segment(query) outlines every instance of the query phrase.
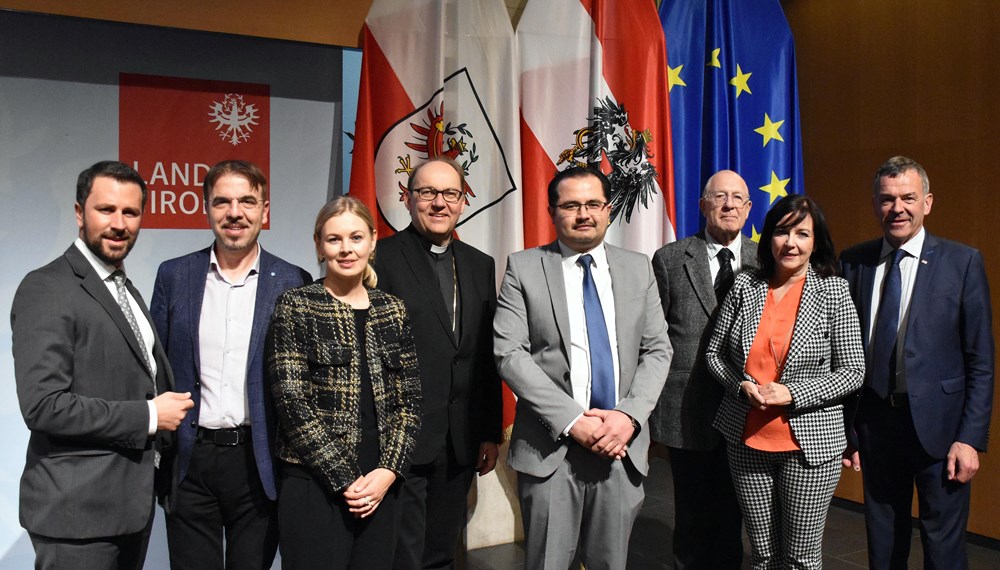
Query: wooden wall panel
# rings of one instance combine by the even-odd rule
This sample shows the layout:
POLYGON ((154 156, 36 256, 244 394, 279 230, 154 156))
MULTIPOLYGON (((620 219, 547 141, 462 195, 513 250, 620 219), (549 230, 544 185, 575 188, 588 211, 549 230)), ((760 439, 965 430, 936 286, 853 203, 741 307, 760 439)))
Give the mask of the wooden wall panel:
MULTIPOLYGON (((784 0, 783 5, 796 41, 806 191, 822 205, 831 226, 838 249, 879 235, 870 205, 872 175, 885 158, 904 153, 925 165, 936 201, 924 223, 930 232, 978 247, 984 254, 989 281, 993 284, 993 311, 1000 315, 1000 247, 996 247, 1000 193, 995 187, 1000 149, 1000 77, 992 60, 1000 49, 1000 8, 987 0, 934 1, 930 0, 784 0)), ((981 470, 974 480, 970 531, 1000 539, 1000 515, 993 506, 1000 501, 1000 453, 981 454, 981 470)), ((861 501, 860 476, 845 472, 837 496, 861 501)), ((994 404, 994 427, 1000 406, 994 404)))
POLYGON ((90 0, 83 2, 67 2, 63 0, 0 0, 0 8, 113 21, 290 40, 350 47, 358 47, 358 36, 372 0, 296 0, 292 1, 268 0, 174 0, 150 1, 90 0))

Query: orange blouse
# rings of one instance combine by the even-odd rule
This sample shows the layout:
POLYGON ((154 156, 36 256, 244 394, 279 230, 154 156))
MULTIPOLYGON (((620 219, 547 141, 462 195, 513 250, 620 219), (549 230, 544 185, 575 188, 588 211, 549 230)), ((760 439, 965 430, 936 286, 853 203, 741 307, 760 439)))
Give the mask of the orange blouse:
MULTIPOLYGON (((801 279, 787 290, 780 302, 775 301, 773 291, 769 289, 759 325, 745 365, 745 371, 761 386, 778 381, 788 352, 805 280, 801 279)), ((772 406, 765 410, 751 408, 748 413, 743 434, 743 441, 749 447, 768 452, 790 451, 802 449, 792 434, 785 406, 772 406)))

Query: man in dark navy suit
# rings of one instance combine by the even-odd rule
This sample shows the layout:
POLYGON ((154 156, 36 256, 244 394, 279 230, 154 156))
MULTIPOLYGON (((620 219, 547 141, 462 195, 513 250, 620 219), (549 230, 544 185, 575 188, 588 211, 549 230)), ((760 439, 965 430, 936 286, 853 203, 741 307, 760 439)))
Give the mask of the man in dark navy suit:
POLYGON ((223 161, 209 170, 204 182, 204 199, 215 241, 211 247, 163 263, 158 271, 150 310, 175 374, 176 384, 192 394, 195 408, 179 429, 173 489, 166 504, 168 545, 172 569, 270 569, 276 551, 278 535, 274 504, 277 495, 271 453, 275 424, 263 372, 264 343, 276 298, 286 290, 311 282, 309 273, 262 250, 257 240, 269 214, 268 186, 263 171, 247 161, 223 161), (223 556, 223 532, 226 548, 223 556))
POLYGON ((989 289, 980 252, 968 246, 930 235, 923 227, 923 218, 931 212, 933 200, 926 171, 912 159, 896 156, 882 165, 874 178, 873 207, 884 237, 846 250, 841 258, 843 276, 848 280, 860 316, 867 357, 866 382, 854 406, 846 406, 857 436, 845 454, 845 466, 862 467, 870 567, 906 569, 911 539, 911 490, 916 483, 925 568, 967 568, 965 533, 969 512, 970 482, 979 467, 978 452, 986 450, 992 402, 994 369, 994 346, 989 289))

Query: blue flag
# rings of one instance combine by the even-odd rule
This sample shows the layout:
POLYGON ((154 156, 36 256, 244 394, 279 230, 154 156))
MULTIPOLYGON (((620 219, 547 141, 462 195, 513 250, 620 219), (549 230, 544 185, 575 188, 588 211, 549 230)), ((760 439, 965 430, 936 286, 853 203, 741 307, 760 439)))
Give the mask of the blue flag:
POLYGON ((663 0, 659 12, 667 43, 678 240, 693 234, 705 225, 697 205, 706 180, 718 170, 730 169, 741 175, 747 183, 753 205, 743 233, 756 240, 769 206, 785 195, 804 192, 796 71, 793 40, 779 0, 663 0))

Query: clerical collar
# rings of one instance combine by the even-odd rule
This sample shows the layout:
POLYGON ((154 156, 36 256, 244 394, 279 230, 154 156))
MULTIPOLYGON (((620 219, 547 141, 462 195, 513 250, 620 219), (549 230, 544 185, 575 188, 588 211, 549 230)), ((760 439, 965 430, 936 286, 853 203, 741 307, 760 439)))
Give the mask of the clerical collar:
POLYGON ((426 251, 436 255, 447 253, 453 240, 449 240, 448 243, 442 246, 435 244, 427 239, 410 224, 409 228, 418 238, 426 251))

